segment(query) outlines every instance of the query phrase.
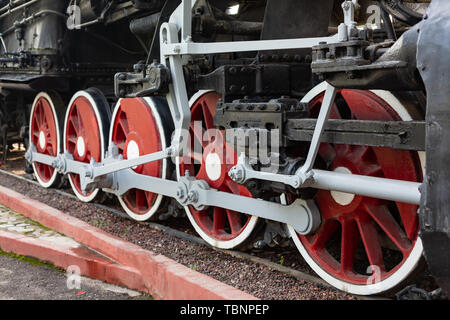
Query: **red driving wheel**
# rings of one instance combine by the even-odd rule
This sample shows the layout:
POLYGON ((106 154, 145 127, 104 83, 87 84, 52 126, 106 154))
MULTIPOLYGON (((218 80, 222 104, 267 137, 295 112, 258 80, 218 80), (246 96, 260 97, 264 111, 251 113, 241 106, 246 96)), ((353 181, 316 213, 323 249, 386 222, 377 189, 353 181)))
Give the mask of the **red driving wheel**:
MULTIPOLYGON (((156 98, 134 98, 132 99, 122 99, 118 102, 113 115, 110 136, 110 142, 114 143, 119 149, 119 153, 123 155, 124 159, 133 159, 143 155, 149 154, 160 151, 169 146, 173 123, 170 117, 167 105, 162 99, 156 98)), ((132 189, 119 198, 120 203, 129 216, 135 220, 140 221, 145 221, 154 218, 156 214, 162 205, 164 197, 158 194, 138 189, 132 189)), ((155 177, 166 178, 168 165, 168 161, 166 159, 149 163, 132 168, 137 173, 155 177)))
MULTIPOLYGON (((32 106, 30 118, 29 140, 36 148, 38 153, 56 157, 61 152, 61 141, 60 128, 62 128, 61 114, 65 107, 61 97, 55 92, 46 93, 41 91, 36 97, 32 106)), ((49 188, 57 184, 59 176, 56 170, 51 166, 33 161, 32 165, 36 178, 42 187, 49 188)))
MULTIPOLYGON (((236 183, 228 176, 228 172, 237 162, 237 156, 233 148, 225 142, 224 132, 215 128, 213 119, 218 101, 220 97, 216 92, 208 91, 200 91, 191 100, 191 125, 189 133, 191 142, 189 152, 179 159, 178 176, 184 176, 187 171, 198 180, 204 180, 213 188, 223 192, 237 194, 248 197, 252 197, 251 193, 244 187, 236 183)), ((258 222, 258 218, 237 212, 218 207, 211 207, 199 211, 192 207, 185 207, 188 217, 196 230, 204 240, 214 246, 228 249, 235 248, 247 244, 250 237, 258 222)))
MULTIPOLYGON (((293 231, 293 237, 302 254, 313 269, 326 280, 342 290, 357 294, 373 294, 389 291, 407 278, 417 266, 422 254, 422 244, 418 237, 419 227, 417 212, 419 206, 404 203, 388 201, 339 192, 320 190, 314 199, 322 215, 321 228, 312 235, 302 236, 293 231)), ((418 152, 407 151, 376 147, 329 144, 323 143, 319 150, 319 156, 329 164, 329 171, 409 181, 422 181, 422 165, 418 152)), ((395 104, 395 108, 374 92, 357 90, 339 90, 330 118, 335 119, 344 118, 361 120, 399 121, 409 113, 391 93, 382 92, 385 99, 395 104)), ((310 109, 313 116, 317 116, 325 93, 320 92, 310 101, 310 109)))
MULTIPOLYGON (((91 88, 84 91, 80 91, 75 94, 71 100, 66 115, 64 134, 64 150, 70 153, 75 161, 90 163, 92 159, 99 164, 102 161, 107 147, 107 135, 109 130, 111 114, 108 102, 99 89, 91 88)), ((81 189, 80 178, 78 174, 69 174, 69 181, 76 196, 83 202, 89 202, 95 199, 100 190, 98 189, 92 191, 85 194, 81 189)))

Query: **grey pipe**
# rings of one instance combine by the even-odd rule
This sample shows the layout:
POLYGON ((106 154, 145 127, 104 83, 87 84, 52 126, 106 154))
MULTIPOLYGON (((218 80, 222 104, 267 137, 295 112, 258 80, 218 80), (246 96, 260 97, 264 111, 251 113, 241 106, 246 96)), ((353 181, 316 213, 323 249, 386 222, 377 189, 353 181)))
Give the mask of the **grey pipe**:
POLYGON ((311 186, 315 188, 333 191, 337 191, 354 194, 381 199, 409 203, 419 205, 421 194, 419 189, 421 183, 398 180, 365 176, 352 174, 339 173, 330 171, 319 170, 313 169, 314 177, 314 182, 311 186))

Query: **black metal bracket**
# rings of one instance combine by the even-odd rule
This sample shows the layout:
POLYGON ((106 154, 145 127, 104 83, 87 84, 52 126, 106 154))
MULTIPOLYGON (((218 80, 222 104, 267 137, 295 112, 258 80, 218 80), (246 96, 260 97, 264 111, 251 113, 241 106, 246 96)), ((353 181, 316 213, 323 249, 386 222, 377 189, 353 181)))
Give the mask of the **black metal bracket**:
POLYGON ((135 65, 135 70, 138 72, 130 73, 119 73, 115 75, 115 95, 119 98, 132 98, 155 94, 158 95, 162 95, 167 93, 170 80, 170 71, 165 65, 155 63, 146 66, 142 64, 135 65))
MULTIPOLYGON (((321 141, 329 143, 340 144, 362 145, 378 147, 389 147, 394 149, 424 151, 425 149, 425 121, 390 121, 342 120, 330 119, 327 122, 321 141)), ((288 140, 297 141, 311 141, 316 124, 316 119, 289 119, 286 125, 285 135, 288 140)))

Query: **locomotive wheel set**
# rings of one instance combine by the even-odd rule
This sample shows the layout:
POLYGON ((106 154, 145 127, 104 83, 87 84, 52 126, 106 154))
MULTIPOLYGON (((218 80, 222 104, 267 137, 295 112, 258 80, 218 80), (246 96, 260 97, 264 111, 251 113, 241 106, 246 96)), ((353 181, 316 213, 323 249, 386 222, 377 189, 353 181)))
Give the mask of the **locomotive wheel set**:
POLYGON ((393 294, 407 286, 428 266, 443 290, 448 292, 450 283, 448 210, 445 192, 450 170, 445 167, 448 101, 450 92, 445 54, 449 51, 450 7, 446 1, 325 0, 245 1, 192 0, 76 1, 19 1, 0 2, 1 41, 4 49, 0 71, 1 103, 0 124, 7 136, 21 136, 27 146, 26 157, 39 183, 46 188, 57 187, 65 175, 77 197, 84 202, 94 201, 106 193, 114 194, 127 214, 136 221, 157 220, 161 214, 184 212, 198 234, 210 245, 224 249, 245 249, 293 242, 304 259, 319 276, 338 289, 357 295, 393 294), (366 23, 373 12, 381 18, 373 24, 366 23))

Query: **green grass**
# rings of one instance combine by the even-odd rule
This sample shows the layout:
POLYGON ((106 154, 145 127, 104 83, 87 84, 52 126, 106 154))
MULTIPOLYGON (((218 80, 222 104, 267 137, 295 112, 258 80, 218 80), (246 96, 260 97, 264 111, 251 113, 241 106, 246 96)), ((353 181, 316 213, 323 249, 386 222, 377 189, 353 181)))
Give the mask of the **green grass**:
POLYGON ((24 256, 17 254, 5 252, 0 249, 0 256, 3 256, 16 259, 34 266, 46 266, 50 268, 59 272, 63 273, 67 272, 64 269, 57 267, 49 263, 45 262, 42 261, 33 257, 25 256, 24 256))
POLYGON ((53 231, 53 230, 43 225, 36 221, 29 219, 27 220, 29 220, 36 226, 43 229, 47 231, 53 231))
POLYGON ((280 258, 279 263, 282 267, 284 264, 284 256, 280 255, 279 254, 280 258))

